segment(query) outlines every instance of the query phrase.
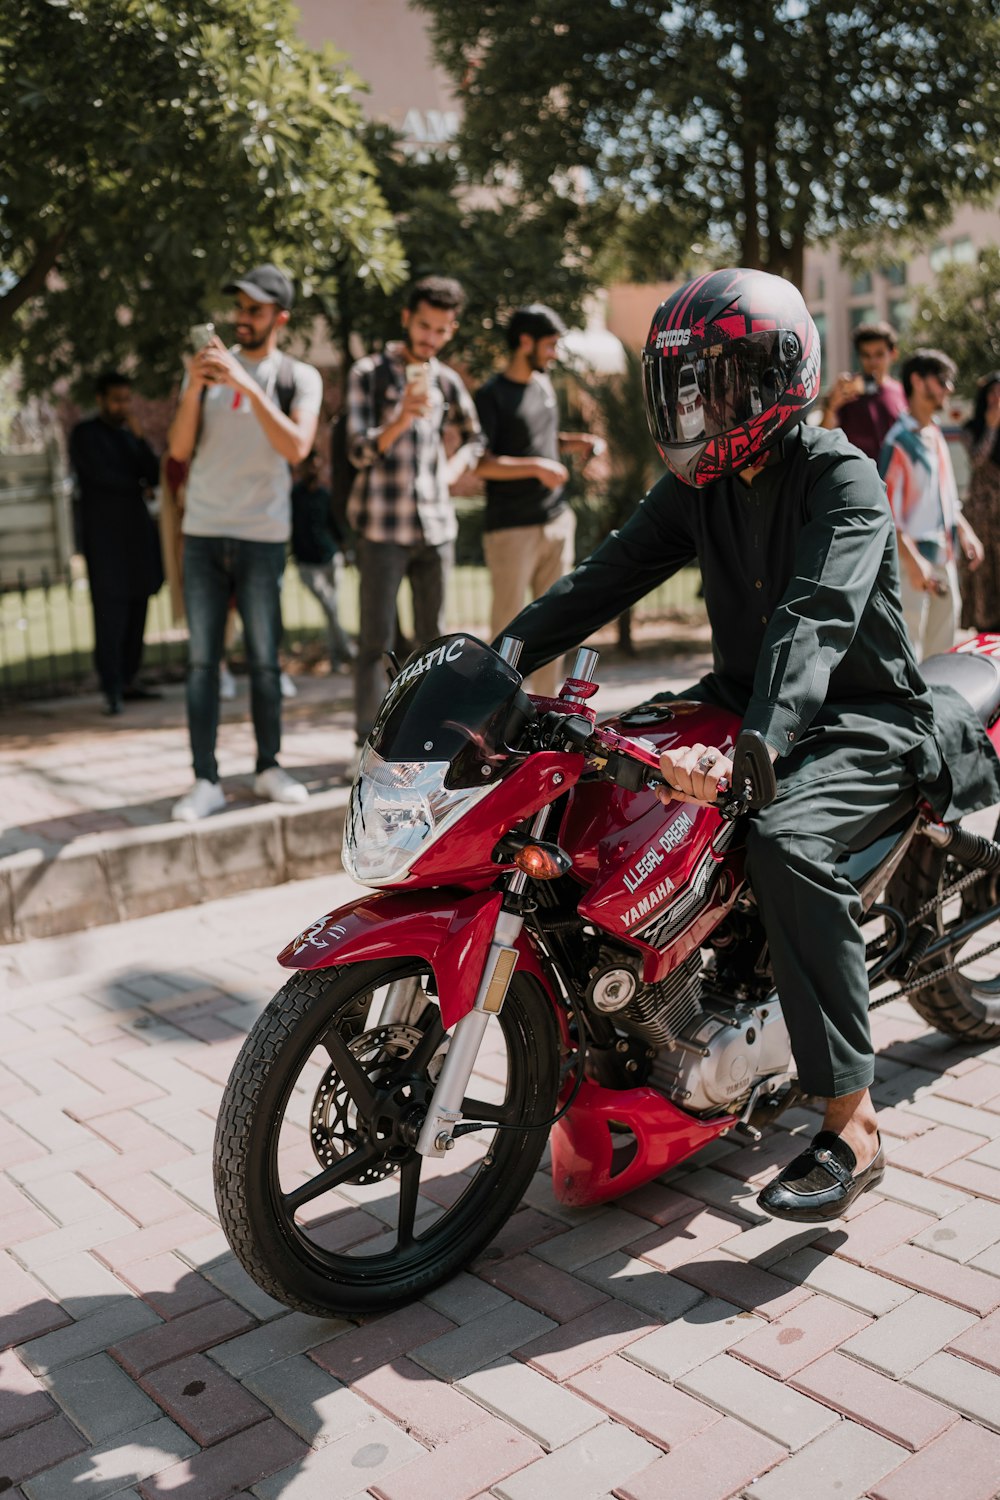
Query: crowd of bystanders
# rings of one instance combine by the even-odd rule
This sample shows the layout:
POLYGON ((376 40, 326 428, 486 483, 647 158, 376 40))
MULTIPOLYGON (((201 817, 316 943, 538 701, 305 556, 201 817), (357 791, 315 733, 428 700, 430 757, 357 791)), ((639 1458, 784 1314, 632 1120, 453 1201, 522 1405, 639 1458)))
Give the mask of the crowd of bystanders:
MULTIPOLYGON (((277 267, 265 264, 230 282, 236 342, 228 348, 207 324, 188 362, 165 456, 167 518, 183 537, 164 547, 177 615, 181 587, 190 638, 186 703, 195 783, 172 810, 179 820, 197 820, 225 807, 215 753, 220 698, 235 690, 224 656, 234 609, 243 625, 257 755, 254 786, 258 795, 281 802, 303 802, 308 791, 277 764, 281 738, 281 581, 289 546, 303 583, 324 611, 330 671, 354 670, 354 709, 359 754, 387 687, 386 663, 399 641, 398 593, 405 577, 412 587, 414 648, 439 636, 458 528, 451 489, 469 471, 485 484, 484 557, 490 575, 492 635, 573 567, 576 519, 566 496, 570 457, 585 466, 603 445, 599 435, 560 431, 558 398, 551 377, 565 327, 552 308, 531 302, 506 320, 506 363, 471 396, 458 373, 440 358, 457 330, 465 299, 461 285, 446 276, 426 276, 410 288, 401 317, 401 337, 351 366, 340 427, 350 492, 335 498, 323 480, 316 435, 323 394, 320 373, 278 348, 293 302, 293 285, 277 267), (341 581, 347 557, 358 563, 360 631, 356 644, 341 621, 341 581)), ((1000 370, 982 378, 967 434, 972 482, 963 507, 939 418, 955 388, 956 366, 940 350, 916 349, 892 376, 898 338, 889 323, 870 323, 854 331, 858 372, 837 375, 818 415, 880 467, 896 526, 904 613, 919 658, 952 646, 958 627, 1000 630, 1000 370)), ((112 372, 97 381, 97 414, 74 428, 69 449, 77 483, 79 542, 88 566, 94 617, 95 660, 107 714, 119 714, 128 698, 155 695, 138 681, 147 602, 163 580, 159 545, 147 503, 161 468, 132 416, 130 377, 112 372)), ((558 661, 534 674, 533 691, 552 695, 559 679, 558 661)))

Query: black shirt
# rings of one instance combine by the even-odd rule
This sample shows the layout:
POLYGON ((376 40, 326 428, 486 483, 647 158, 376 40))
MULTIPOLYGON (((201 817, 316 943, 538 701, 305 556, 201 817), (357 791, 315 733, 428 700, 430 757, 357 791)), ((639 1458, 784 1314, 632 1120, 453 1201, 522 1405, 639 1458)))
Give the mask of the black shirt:
POLYGON ((149 445, 126 426, 116 426, 97 416, 78 423, 71 432, 69 448, 71 465, 76 475, 80 510, 81 546, 87 561, 91 590, 131 598, 147 597, 158 590, 163 580, 158 534, 145 502, 146 490, 158 484, 159 462, 149 445))
POLYGON ((933 729, 933 709, 901 617, 895 532, 885 490, 873 466, 836 431, 800 426, 785 439, 784 452, 747 487, 736 475, 697 490, 665 474, 621 529, 509 625, 505 633, 525 637, 527 644, 518 668, 526 673, 572 646, 690 562, 699 561, 713 640, 715 694, 784 756, 809 728, 875 718, 901 755, 919 743, 933 729))
POLYGON ((291 493, 292 519, 291 546, 295 560, 309 565, 320 565, 328 563, 343 544, 343 533, 333 518, 331 492, 320 484, 311 485, 305 481, 299 481, 293 487, 291 493))
MULTIPOLYGON (((517 382, 501 373, 493 375, 476 393, 475 402, 489 451, 497 456, 536 457, 559 460, 558 427, 559 423, 557 398, 549 377, 537 371, 527 383, 517 382)), ((538 479, 486 480, 485 531, 542 525, 556 517, 565 507, 562 487, 551 491, 538 479)))

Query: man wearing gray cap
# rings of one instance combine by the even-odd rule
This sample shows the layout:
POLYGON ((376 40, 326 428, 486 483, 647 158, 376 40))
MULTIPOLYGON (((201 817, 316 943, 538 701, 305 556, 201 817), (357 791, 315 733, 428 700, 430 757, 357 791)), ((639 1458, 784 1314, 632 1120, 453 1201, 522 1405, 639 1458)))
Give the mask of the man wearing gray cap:
POLYGON ((281 734, 280 643, 280 588, 290 530, 291 465, 301 462, 312 448, 322 397, 322 381, 317 369, 281 354, 276 346, 293 302, 293 285, 278 268, 267 263, 238 278, 222 289, 235 297, 234 323, 237 343, 228 350, 215 334, 192 358, 169 436, 169 456, 190 465, 184 513, 184 596, 190 634, 187 703, 195 783, 173 808, 173 818, 193 822, 225 807, 215 754, 219 707, 219 671, 229 600, 234 599, 243 623, 250 674, 251 708, 257 747, 255 790, 259 796, 286 803, 305 802, 308 791, 277 765, 281 734))

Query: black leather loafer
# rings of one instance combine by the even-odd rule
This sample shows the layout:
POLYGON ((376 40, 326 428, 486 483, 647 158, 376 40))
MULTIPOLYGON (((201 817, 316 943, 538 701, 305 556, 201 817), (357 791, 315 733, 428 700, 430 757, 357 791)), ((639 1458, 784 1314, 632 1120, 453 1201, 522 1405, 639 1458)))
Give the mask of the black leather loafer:
POLYGON ((848 1143, 830 1131, 821 1131, 814 1138, 810 1146, 779 1173, 760 1193, 756 1201, 763 1210, 774 1217, 805 1223, 820 1223, 840 1217, 860 1194, 876 1186, 884 1175, 885 1161, 880 1139, 876 1156, 866 1168, 855 1174, 856 1158, 848 1143))

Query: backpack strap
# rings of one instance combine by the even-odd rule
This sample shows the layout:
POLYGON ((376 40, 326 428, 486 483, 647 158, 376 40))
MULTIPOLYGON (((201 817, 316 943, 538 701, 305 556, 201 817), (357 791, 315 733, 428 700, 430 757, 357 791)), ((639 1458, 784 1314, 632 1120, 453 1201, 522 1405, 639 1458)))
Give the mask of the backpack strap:
POLYGON ((296 387, 295 368, 295 361, 282 352, 279 357, 279 363, 275 383, 275 397, 281 410, 286 416, 290 415, 296 387))

